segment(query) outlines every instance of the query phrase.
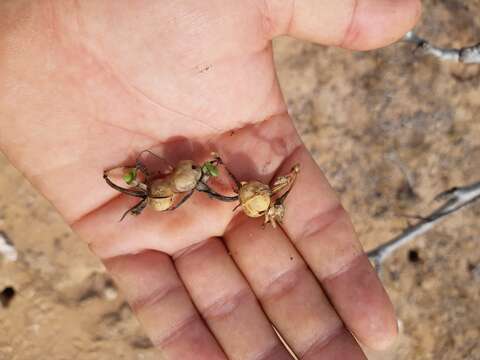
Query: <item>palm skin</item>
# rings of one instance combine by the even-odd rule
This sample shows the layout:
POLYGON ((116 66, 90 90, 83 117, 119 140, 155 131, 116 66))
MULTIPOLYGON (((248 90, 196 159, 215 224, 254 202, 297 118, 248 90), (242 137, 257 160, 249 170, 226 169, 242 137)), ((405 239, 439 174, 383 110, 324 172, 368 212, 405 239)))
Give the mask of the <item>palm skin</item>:
POLYGON ((100 1, 7 2, 2 4, 1 42, 6 55, 0 69, 0 145, 3 152, 53 204, 103 261, 123 291, 152 340, 167 359, 291 359, 272 327, 272 323, 299 358, 311 359, 361 359, 365 357, 351 334, 367 346, 381 348, 388 344, 397 332, 392 306, 362 251, 346 214, 302 144, 287 113, 274 71, 271 38, 282 33, 361 50, 389 43, 411 27, 418 15, 418 1, 366 0, 337 2, 304 0, 294 1, 213 0, 205 1, 100 1), (119 224, 119 216, 137 200, 120 195, 106 186, 101 175, 104 169, 130 162, 142 150, 151 148, 172 163, 185 158, 203 161, 213 149, 220 153, 229 167, 240 180, 256 179, 268 182, 276 174, 286 174, 294 163, 301 163, 302 171, 287 203, 287 213, 282 229, 262 229, 259 221, 231 211, 233 204, 215 202, 198 193, 177 211, 161 214, 148 210, 119 224))

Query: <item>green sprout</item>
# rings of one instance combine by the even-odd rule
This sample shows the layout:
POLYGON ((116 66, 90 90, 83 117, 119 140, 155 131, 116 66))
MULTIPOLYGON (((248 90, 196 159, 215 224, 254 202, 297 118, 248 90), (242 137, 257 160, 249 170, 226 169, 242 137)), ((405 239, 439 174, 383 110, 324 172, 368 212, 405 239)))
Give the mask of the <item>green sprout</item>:
POLYGON ((137 175, 137 173, 136 169, 131 169, 126 173, 124 174, 123 179, 128 185, 132 184, 136 179, 137 175))
POLYGON ((220 174, 219 173, 218 167, 210 162, 205 162, 202 167, 202 172, 210 176, 216 177, 220 174))

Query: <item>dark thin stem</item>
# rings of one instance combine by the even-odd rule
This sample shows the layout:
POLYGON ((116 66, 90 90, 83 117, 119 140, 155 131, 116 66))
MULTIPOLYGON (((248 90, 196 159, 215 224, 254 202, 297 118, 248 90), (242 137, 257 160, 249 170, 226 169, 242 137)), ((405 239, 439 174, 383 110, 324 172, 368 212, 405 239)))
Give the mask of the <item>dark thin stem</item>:
POLYGON ((144 172, 144 173, 147 178, 152 176, 156 174, 149 174, 147 167, 143 165, 140 159, 143 154, 147 153, 160 160, 165 164, 167 168, 173 169, 173 167, 168 161, 168 160, 156 154, 150 150, 146 149, 146 150, 141 151, 138 155, 136 159, 136 164, 142 166, 141 171, 144 172))
POLYGON ((170 196, 155 196, 149 195, 148 198, 151 199, 164 199, 172 197, 170 196))
POLYGON ((194 191, 195 190, 191 190, 175 205, 168 209, 168 210, 172 211, 176 209, 177 209, 183 204, 193 195, 194 191))
POLYGON ((225 164, 221 158, 221 157, 217 155, 214 160, 220 165, 224 165, 223 166, 229 176, 235 183, 236 187, 237 187, 236 192, 238 192, 241 186, 241 184, 235 176, 225 164))
POLYGON ((239 200, 238 196, 234 196, 232 197, 226 196, 219 194, 212 190, 198 190, 198 191, 206 193, 212 198, 225 202, 232 202, 237 201, 239 200))
POLYGON ((139 215, 145 208, 147 204, 147 198, 143 198, 143 199, 125 212, 120 219, 120 222, 123 221, 126 216, 130 213, 131 213, 134 215, 139 215))
POLYGON ((206 193, 211 197, 218 200, 226 202, 231 202, 238 201, 239 199, 238 195, 233 197, 229 196, 222 195, 216 192, 212 189, 206 184, 204 182, 200 181, 197 185, 196 189, 197 191, 206 193))
POLYGON ((291 191, 292 189, 292 185, 284 194, 277 199, 276 199, 275 203, 278 205, 283 204, 283 203, 291 191))
POLYGON ((146 196, 146 192, 142 190, 137 190, 125 188, 119 186, 114 183, 109 179, 107 174, 104 171, 103 177, 109 186, 120 192, 131 196, 138 197, 142 197, 142 198, 146 196))
POLYGON ((161 160, 166 162, 168 164, 167 160, 166 159, 161 157, 150 150, 147 149, 140 152, 137 157, 137 161, 141 159, 140 158, 144 153, 148 153, 153 156, 161 160))
POLYGON ((135 168, 137 171, 141 171, 145 176, 147 182, 148 181, 150 177, 150 173, 145 164, 143 164, 139 158, 137 158, 135 168))
POLYGON ((241 206, 243 205, 240 203, 236 205, 232 211, 234 212, 236 210, 241 206))

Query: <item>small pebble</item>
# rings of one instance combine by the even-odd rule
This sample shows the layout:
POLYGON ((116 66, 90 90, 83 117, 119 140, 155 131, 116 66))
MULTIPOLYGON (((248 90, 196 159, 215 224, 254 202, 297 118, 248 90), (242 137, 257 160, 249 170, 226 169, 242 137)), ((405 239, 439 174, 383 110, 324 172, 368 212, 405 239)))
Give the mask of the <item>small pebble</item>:
POLYGON ((4 232, 0 231, 0 254, 8 261, 15 262, 18 258, 18 254, 14 246, 13 246, 4 232))

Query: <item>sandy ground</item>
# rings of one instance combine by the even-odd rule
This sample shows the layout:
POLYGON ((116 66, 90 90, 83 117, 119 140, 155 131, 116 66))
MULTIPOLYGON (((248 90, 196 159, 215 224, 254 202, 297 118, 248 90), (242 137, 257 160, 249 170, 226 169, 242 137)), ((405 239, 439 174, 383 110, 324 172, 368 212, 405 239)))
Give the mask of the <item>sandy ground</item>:
MULTIPOLYGON (((351 214, 363 244, 368 249, 390 239, 413 221, 405 216, 425 214, 436 204, 431 201, 436 194, 454 186, 461 186, 480 180, 480 67, 444 63, 412 53, 412 47, 402 44, 369 53, 354 53, 337 49, 330 49, 290 39, 279 39, 275 44, 279 77, 292 114, 304 139, 351 214)), ((126 304, 98 262, 49 205, 4 158, 0 156, 0 248, 7 248, 6 241, 18 251, 17 261, 14 253, 0 258, 0 360, 33 360, 49 358, 53 360, 160 359, 144 336, 126 304)), ((450 217, 434 230, 401 249, 384 264, 383 280, 395 304, 400 321, 401 334, 396 345, 385 354, 371 354, 372 359, 399 360, 442 359, 480 359, 480 221, 480 203, 450 217)), ((431 1, 424 1, 426 10, 418 32, 436 43, 447 46, 467 45, 480 41, 480 1, 431 1)))

